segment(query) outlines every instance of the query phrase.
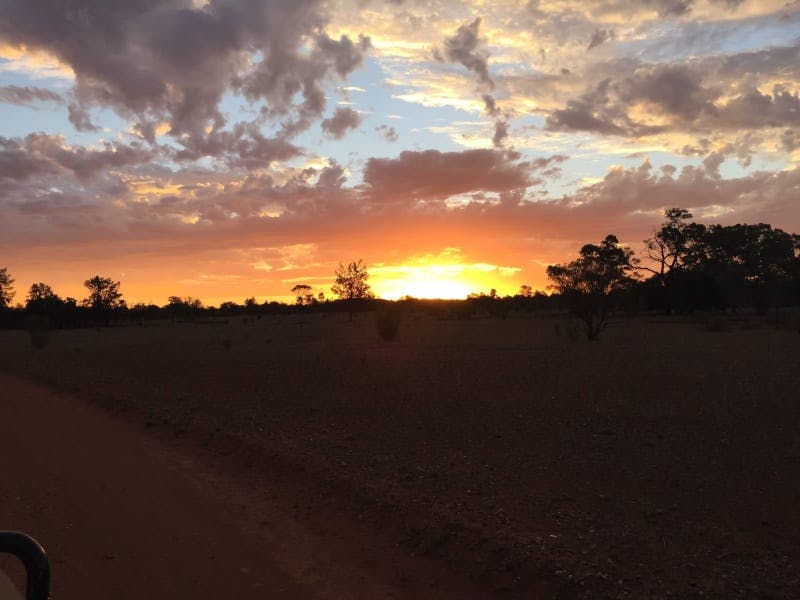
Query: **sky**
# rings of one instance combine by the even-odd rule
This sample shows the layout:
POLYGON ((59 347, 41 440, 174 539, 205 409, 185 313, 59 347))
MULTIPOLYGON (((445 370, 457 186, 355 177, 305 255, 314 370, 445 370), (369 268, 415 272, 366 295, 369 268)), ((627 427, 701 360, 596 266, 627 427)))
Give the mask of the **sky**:
POLYGON ((546 291, 546 266, 574 258, 582 245, 613 234, 637 251, 662 220, 664 208, 687 207, 698 221, 709 223, 764 222, 798 233, 800 225, 800 2, 783 0, 553 0, 510 1, 320 0, 0 0, 0 263, 15 278, 18 302, 33 282, 48 282, 60 296, 85 297, 82 282, 97 273, 118 280, 127 302, 165 303, 168 296, 192 296, 211 306, 226 300, 292 300, 291 287, 301 282, 328 296, 337 264, 364 259, 379 297, 463 297, 472 292, 515 293, 523 283, 546 291))

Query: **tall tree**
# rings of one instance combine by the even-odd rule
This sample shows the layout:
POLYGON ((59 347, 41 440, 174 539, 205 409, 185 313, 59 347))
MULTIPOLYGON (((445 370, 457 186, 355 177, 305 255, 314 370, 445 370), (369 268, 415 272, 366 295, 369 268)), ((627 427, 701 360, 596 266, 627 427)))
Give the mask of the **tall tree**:
POLYGON ((4 308, 9 306, 15 294, 13 287, 14 280, 8 272, 7 267, 2 267, 0 270, 0 308, 4 308))
POLYGON ((343 300, 347 301, 349 306, 349 319, 352 320, 353 314, 353 302, 359 300, 373 298, 374 296, 367 281, 369 275, 365 265, 361 259, 356 262, 352 262, 345 266, 340 263, 336 271, 335 278, 335 282, 331 289, 333 293, 343 300))
POLYGON ((104 312, 119 308, 124 307, 125 303, 119 290, 120 286, 120 282, 115 282, 112 278, 98 276, 94 276, 84 282, 84 286, 89 290, 89 296, 83 300, 83 304, 97 311, 104 312))
POLYGON ((583 246, 579 253, 579 258, 565 265, 552 265, 547 267, 547 274, 552 282, 552 286, 566 301, 575 315, 584 323, 587 339, 594 340, 605 329, 610 311, 613 307, 616 295, 631 285, 635 268, 632 249, 620 245, 615 235, 609 235, 598 245, 588 244, 583 246))
POLYGON ((292 293, 296 295, 296 304, 299 306, 306 306, 313 303, 314 297, 311 291, 311 286, 304 284, 296 284, 291 290, 292 293))
POLYGON ((688 222, 693 216, 688 210, 679 208, 666 209, 664 214, 666 219, 652 237, 644 241, 646 263, 638 265, 639 269, 653 273, 660 285, 665 286, 669 275, 681 268, 691 265, 699 259, 698 252, 701 248, 705 229, 703 225, 688 222))
POLYGON ((26 298, 26 306, 30 306, 31 304, 50 301, 58 297, 49 285, 40 282, 32 284, 26 298))

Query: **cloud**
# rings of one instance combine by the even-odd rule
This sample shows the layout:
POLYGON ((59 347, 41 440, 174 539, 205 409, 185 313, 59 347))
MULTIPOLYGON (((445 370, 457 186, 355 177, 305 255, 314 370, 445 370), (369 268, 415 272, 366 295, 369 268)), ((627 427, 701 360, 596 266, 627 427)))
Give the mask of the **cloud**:
POLYGON ((485 112, 490 116, 495 117, 499 116, 501 111, 497 105, 495 98, 490 94, 484 94, 482 98, 484 102, 485 112))
POLYGON ((395 159, 372 158, 368 160, 364 172, 364 181, 370 188, 370 196, 378 202, 396 202, 411 203, 416 200, 442 200, 454 195, 476 191, 501 192, 525 187, 530 184, 527 165, 517 161, 520 157, 517 153, 492 150, 477 149, 458 152, 441 152, 437 150, 428 150, 419 152, 404 151, 395 159))
POLYGON ((394 127, 383 124, 375 128, 375 131, 382 135, 387 141, 392 142, 396 142, 399 137, 398 133, 394 127))
POLYGON ((335 112, 333 116, 322 121, 321 126, 324 132, 330 137, 336 139, 340 139, 344 137, 348 130, 357 128, 360 124, 362 120, 361 114, 354 110, 349 108, 338 108, 335 112))
POLYGON ((506 138, 507 138, 509 134, 508 129, 508 125, 505 121, 499 120, 495 122, 495 131, 492 139, 494 147, 502 147, 506 138))
MULTIPOLYGON (((13 264, 87 265, 129 257, 155 271, 173 269, 163 282, 199 278, 182 272, 197 257, 214 255, 221 278, 230 265, 246 282, 254 264, 283 265, 274 249, 313 243, 313 257, 284 263, 287 276, 329 276, 337 261, 355 256, 402 265, 404 258, 458 246, 475 262, 523 266, 526 280, 536 264, 561 261, 584 243, 614 232, 632 245, 649 234, 665 206, 686 205, 700 218, 771 223, 800 230, 796 196, 800 179, 797 169, 800 51, 794 26, 798 17, 777 0, 744 3, 709 0, 567 0, 479 5, 482 19, 450 4, 406 0, 401 8, 384 4, 393 19, 360 3, 299 0, 292 2, 253 2, 249 0, 90 1, 6 0, 0 22, 0 71, 14 71, 14 80, 47 86, 55 70, 35 68, 34 60, 59 66, 58 89, 22 84, 0 88, 0 99, 28 105, 63 102, 73 126, 97 142, 83 146, 73 139, 39 133, 0 140, 0 236, 13 264), (365 74, 363 102, 387 92, 371 77, 383 77, 393 101, 408 102, 401 154, 371 154, 359 143, 352 156, 319 156, 300 147, 297 134, 313 127, 334 138, 349 132, 360 113, 331 106, 325 95, 359 90, 342 82, 373 53, 374 64, 365 74), (629 166, 631 157, 618 155, 620 148, 657 150, 658 162, 669 161, 663 150, 675 151, 674 165, 603 168, 614 155, 629 166), (433 136, 449 136, 446 142, 482 148, 457 152, 417 147, 433 136), (106 108, 115 111, 131 130, 106 132, 106 108), (460 123, 438 107, 450 107, 487 117, 460 123), (513 139, 514 146, 529 144, 525 155, 505 149, 513 139), (567 177, 557 185, 546 185, 563 171, 567 177)), ((397 128, 375 125, 362 129, 382 148, 397 138, 397 128)))
POLYGON ((101 3, 79 0, 65 4, 59 0, 11 0, 4 5, 4 17, 0 22, 0 38, 10 45, 50 53, 75 72, 74 104, 69 115, 78 129, 92 129, 88 115, 95 106, 112 108, 125 118, 133 119, 144 132, 165 121, 170 125, 169 133, 193 155, 210 146, 206 138, 223 130, 227 121, 219 106, 225 93, 239 93, 253 103, 263 102, 263 117, 284 122, 284 137, 306 129, 323 114, 325 106, 323 86, 332 79, 343 78, 360 66, 371 44, 365 36, 354 40, 345 35, 333 40, 324 30, 329 19, 320 0, 299 0, 292 2, 252 2, 245 0, 220 0, 202 5, 186 0, 167 2, 101 3))
POLYGON ((800 96, 780 84, 773 85, 770 91, 761 91, 753 81, 748 81, 745 69, 752 68, 766 77, 770 71, 785 74, 784 66, 793 59, 800 60, 800 45, 789 49, 775 49, 769 52, 745 53, 721 59, 716 58, 675 64, 639 65, 629 76, 610 76, 592 85, 580 95, 567 101, 565 107, 552 110, 547 116, 546 128, 555 131, 583 131, 637 137, 663 132, 688 131, 711 132, 749 130, 777 127, 795 127, 800 125, 800 96))
MULTIPOLYGON (((197 160, 205 156, 214 156, 233 168, 259 169, 267 167, 277 161, 284 161, 301 155, 303 150, 289 142, 286 136, 266 137, 255 123, 240 122, 225 130, 213 130, 203 137, 186 144, 172 156, 179 161, 190 161, 197 160)), ((155 133, 150 131, 143 137, 153 139, 155 133)))
POLYGON ((80 180, 90 179, 100 171, 144 163, 152 158, 153 152, 136 144, 130 145, 105 142, 98 148, 91 149, 79 146, 68 146, 61 136, 53 136, 42 133, 33 133, 22 139, 0 137, 0 178, 19 181, 41 174, 55 174, 65 171, 69 171, 80 180))
POLYGON ((26 106, 29 106, 37 102, 49 102, 62 103, 63 99, 60 95, 50 90, 44 88, 32 86, 24 86, 9 85, 5 86, 0 86, 0 102, 26 106))
POLYGON ((477 49, 482 43, 479 33, 481 18, 477 18, 467 25, 461 25, 453 36, 445 39, 443 50, 444 58, 448 61, 461 64, 475 75, 479 83, 489 89, 494 89, 495 85, 488 71, 488 54, 477 49))
MULTIPOLYGON (((99 128, 93 124, 88 110, 83 106, 72 101, 68 106, 68 120, 70 121, 77 131, 87 132, 99 131, 99 128)), ((153 137, 150 141, 154 141, 153 137)))
POLYGON ((782 134, 780 138, 780 142, 783 149, 790 152, 800 147, 800 134, 795 130, 790 129, 786 129, 782 134))
POLYGON ((588 46, 587 49, 590 50, 607 42, 615 39, 615 31, 612 29, 597 28, 593 33, 588 46))

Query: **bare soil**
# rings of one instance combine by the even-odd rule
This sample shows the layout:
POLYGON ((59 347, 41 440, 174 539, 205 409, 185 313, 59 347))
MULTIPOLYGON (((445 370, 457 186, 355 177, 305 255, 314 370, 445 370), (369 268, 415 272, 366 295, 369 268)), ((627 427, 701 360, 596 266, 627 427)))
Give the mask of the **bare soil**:
MULTIPOLYGON (((45 545, 51 565, 51 598, 138 600, 144 598, 198 599, 301 598, 321 599, 479 596, 480 591, 421 559, 410 559, 360 525, 321 509, 301 521, 292 514, 289 495, 280 495, 281 501, 275 502, 276 490, 234 481, 197 460, 197 454, 166 445, 129 424, 64 393, 5 374, 0 374, 0 527, 28 532, 45 545)), ((24 589, 25 574, 20 562, 10 555, 0 555, 0 584, 5 573, 20 592, 24 589)), ((5 600, 7 589, 0 585, 0 597, 5 600)))
MULTIPOLYGON (((614 324, 598 343, 571 343, 554 332, 554 319, 517 317, 506 320, 438 321, 420 315, 406 319, 396 342, 379 341, 369 314, 347 324, 345 316, 308 314, 206 325, 182 324, 57 332, 48 348, 34 351, 23 332, 0 332, 0 368, 69 391, 150 432, 149 438, 198 456, 198 463, 228 474, 251 488, 251 498, 273 489, 271 501, 301 523, 310 523, 324 514, 362 525, 374 547, 400 546, 405 556, 429 557, 476 587, 467 592, 441 587, 433 595, 461 597, 488 594, 523 597, 799 597, 800 588, 800 338, 795 331, 775 330, 756 319, 733 321, 728 331, 708 332, 699 322, 641 318, 614 324)), ((417 584, 423 571, 414 566, 393 577, 417 584)))

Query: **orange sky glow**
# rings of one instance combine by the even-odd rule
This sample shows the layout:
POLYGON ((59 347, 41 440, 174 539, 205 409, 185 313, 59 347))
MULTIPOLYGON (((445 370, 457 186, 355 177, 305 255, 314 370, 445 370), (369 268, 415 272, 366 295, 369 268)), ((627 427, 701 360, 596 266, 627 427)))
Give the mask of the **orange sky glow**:
POLYGON ((11 1, 0 23, 0 261, 16 281, 14 302, 23 302, 31 283, 46 282, 62 297, 85 298, 83 281, 97 274, 118 280, 127 303, 166 303, 169 296, 193 297, 212 307, 226 300, 294 301, 291 288, 300 282, 329 297, 337 264, 363 259, 378 297, 463 298, 472 293, 516 294, 522 284, 547 291, 546 266, 574 259, 581 246, 613 234, 637 252, 662 220, 665 208, 683 207, 703 223, 768 223, 793 233, 800 229, 800 5, 782 0, 651 0, 561 0, 478 2, 458 0, 388 2, 331 0, 134 3, 125 8, 82 0, 11 1))

